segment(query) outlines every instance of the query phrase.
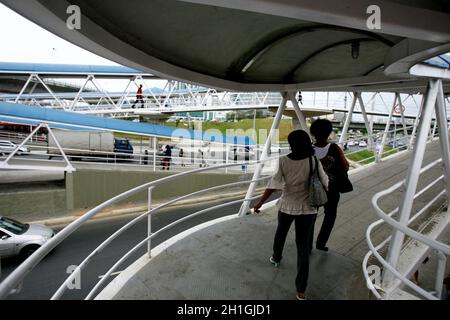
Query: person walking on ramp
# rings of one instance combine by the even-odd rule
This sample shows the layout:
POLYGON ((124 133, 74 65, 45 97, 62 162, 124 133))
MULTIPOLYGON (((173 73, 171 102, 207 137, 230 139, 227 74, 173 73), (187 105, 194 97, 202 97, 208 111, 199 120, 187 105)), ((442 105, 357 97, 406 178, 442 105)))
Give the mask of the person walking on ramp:
MULTIPOLYGON (((314 145, 316 156, 321 162, 323 167, 329 178, 329 189, 327 193, 328 202, 324 207, 325 216, 316 242, 316 249, 327 252, 328 250, 327 243, 329 239, 336 220, 338 204, 340 200, 340 193, 344 193, 353 191, 353 187, 348 178, 349 164, 342 150, 337 144, 329 143, 328 140, 333 130, 331 121, 324 119, 318 119, 311 126, 311 133, 314 137, 316 141, 314 145)), ((314 227, 310 241, 310 251, 312 251, 314 232, 314 227)))
POLYGON ((296 296, 298 300, 305 300, 309 271, 309 241, 316 215, 317 210, 310 206, 310 201, 309 183, 312 173, 317 170, 321 183, 326 191, 328 184, 328 178, 321 165, 314 157, 314 151, 311 140, 308 134, 304 130, 299 130, 291 133, 288 138, 292 153, 287 156, 280 158, 278 171, 269 183, 267 188, 259 203, 254 206, 255 213, 259 213, 261 207, 276 190, 282 190, 282 195, 279 204, 278 223, 273 246, 273 254, 269 261, 276 267, 281 263, 283 256, 282 254, 288 232, 292 223, 295 222, 295 229, 297 252, 297 276, 295 281, 297 292, 296 296))

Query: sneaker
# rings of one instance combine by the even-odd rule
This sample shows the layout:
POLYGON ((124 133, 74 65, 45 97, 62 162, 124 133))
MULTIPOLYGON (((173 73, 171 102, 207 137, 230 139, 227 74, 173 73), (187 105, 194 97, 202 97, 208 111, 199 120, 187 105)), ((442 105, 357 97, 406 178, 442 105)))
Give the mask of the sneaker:
POLYGON ((297 293, 296 298, 297 300, 302 301, 306 301, 307 299, 307 297, 306 296, 302 297, 304 298, 300 297, 297 293))
POLYGON ((325 246, 321 247, 323 246, 316 246, 316 249, 321 251, 328 252, 329 250, 329 248, 325 246))
POLYGON ((272 257, 270 257, 269 261, 272 262, 270 263, 276 267, 279 267, 280 263, 281 262, 274 261, 276 260, 272 257))

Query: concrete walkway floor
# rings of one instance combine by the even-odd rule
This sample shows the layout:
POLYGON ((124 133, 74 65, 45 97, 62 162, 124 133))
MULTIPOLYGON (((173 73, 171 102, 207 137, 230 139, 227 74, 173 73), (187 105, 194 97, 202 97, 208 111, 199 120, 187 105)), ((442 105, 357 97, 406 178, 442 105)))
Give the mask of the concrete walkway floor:
MULTIPOLYGON (((150 260, 145 256, 119 275, 97 298, 102 299, 203 299, 223 300, 236 299, 241 300, 264 299, 295 299, 296 253, 293 226, 286 243, 283 261, 279 269, 273 267, 269 262, 277 218, 277 210, 274 206, 261 214, 233 219, 212 225, 195 232, 172 245, 150 260)), ((377 165, 369 166, 351 173, 351 179, 355 188, 354 192, 342 196, 335 228, 329 242, 330 252, 326 253, 314 249, 311 258, 309 284, 307 293, 310 299, 368 299, 369 295, 362 273, 361 261, 368 250, 365 237, 365 233, 369 224, 378 219, 370 203, 374 194, 391 186, 405 177, 409 162, 410 153, 404 153, 377 165)), ((387 211, 399 206, 402 190, 383 199, 382 206, 387 211)), ((438 144, 434 142, 428 146, 424 164, 440 158, 438 144)), ((373 240, 378 243, 389 235, 391 228, 385 227, 375 230, 373 240)), ((429 171, 429 176, 421 180, 420 185, 442 174, 439 169, 429 171)), ((316 235, 321 225, 322 217, 318 217, 316 224, 316 235)), ((418 199, 417 206, 422 202, 418 199)), ((424 198, 432 196, 425 194, 424 198)))

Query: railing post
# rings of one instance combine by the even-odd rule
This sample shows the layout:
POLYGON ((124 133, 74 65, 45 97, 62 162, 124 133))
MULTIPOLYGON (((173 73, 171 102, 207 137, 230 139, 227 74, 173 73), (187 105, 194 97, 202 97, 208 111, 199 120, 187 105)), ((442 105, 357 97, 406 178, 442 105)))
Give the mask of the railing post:
POLYGON ((157 147, 157 138, 156 135, 153 139, 153 172, 156 172, 156 163, 157 147))
MULTIPOLYGON (((152 208, 152 191, 154 187, 150 187, 148 190, 148 212, 150 212, 152 208)), ((149 214, 148 217, 148 229, 147 235, 149 238, 152 234, 152 214, 149 214)), ((147 250, 148 258, 150 259, 152 258, 151 251, 152 248, 151 243, 151 239, 149 239, 147 245, 147 250)))
MULTIPOLYGON (((399 223, 403 225, 407 225, 410 218, 412 208, 415 194, 419 178, 425 152, 427 142, 428 130, 430 126, 433 108, 436 102, 438 91, 438 86, 439 82, 436 80, 430 80, 427 88, 426 99, 423 111, 423 116, 420 120, 418 133, 415 146, 413 152, 406 181, 406 189, 404 193, 403 200, 399 208, 399 223)), ((405 234, 398 230, 394 230, 386 260, 392 267, 396 268, 403 243, 405 234)), ((388 288, 394 284, 395 276, 390 272, 386 271, 383 276, 383 287, 388 288)))

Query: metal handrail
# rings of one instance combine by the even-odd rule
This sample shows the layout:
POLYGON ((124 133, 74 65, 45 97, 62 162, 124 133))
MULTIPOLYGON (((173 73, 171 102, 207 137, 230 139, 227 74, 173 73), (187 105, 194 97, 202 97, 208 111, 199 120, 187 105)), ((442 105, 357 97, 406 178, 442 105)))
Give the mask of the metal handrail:
POLYGON ((241 203, 245 201, 251 201, 256 199, 260 197, 260 195, 246 199, 242 199, 230 202, 213 207, 202 210, 187 216, 176 221, 162 228, 148 237, 143 240, 114 264, 96 285, 91 291, 86 298, 86 300, 91 300, 100 287, 104 284, 114 271, 125 261, 140 248, 146 244, 150 240, 157 236, 161 233, 173 227, 186 220, 190 219, 194 217, 213 210, 226 207, 234 204, 241 203))
POLYGON ((118 230, 109 237, 95 249, 81 263, 60 287, 54 295, 53 294, 52 300, 59 299, 66 290, 69 283, 73 281, 74 275, 82 271, 89 263, 92 258, 99 253, 111 243, 115 239, 128 229, 135 225, 143 219, 149 216, 154 214, 162 209, 182 200, 208 192, 230 187, 254 182, 258 182, 263 181, 270 177, 264 177, 259 179, 251 181, 242 181, 218 186, 202 190, 188 194, 172 200, 160 205, 153 209, 137 217, 118 230))
MULTIPOLYGON (((374 255, 381 264, 403 283, 423 296, 428 299, 436 300, 437 298, 414 283, 399 272, 380 255, 378 251, 389 242, 392 237, 391 235, 376 247, 372 244, 371 235, 373 229, 385 222, 395 229, 400 231, 411 238, 421 242, 447 255, 450 255, 450 246, 444 244, 438 241, 432 239, 408 227, 407 226, 417 219, 421 215, 442 196, 446 193, 446 189, 442 191, 430 201, 416 214, 409 220, 406 226, 396 221, 392 217, 400 208, 396 208, 387 215, 379 206, 377 201, 382 197, 393 192, 403 186, 406 180, 402 180, 389 188, 376 194, 372 199, 372 203, 377 214, 381 219, 371 224, 366 232, 366 239, 370 250, 366 255, 362 263, 364 275, 366 279, 368 287, 378 299, 383 299, 377 290, 382 290, 382 288, 376 288, 373 284, 368 273, 367 264, 371 255, 374 255)), ((423 194, 440 181, 444 179, 444 174, 436 179, 420 191, 414 195, 414 200, 423 194)), ((421 169, 420 173, 421 175, 442 162, 442 159, 438 159, 421 169)))
MULTIPOLYGON (((244 165, 241 163, 238 164, 228 164, 198 169, 169 176, 137 187, 121 194, 103 203, 92 209, 69 225, 58 233, 41 247, 10 274, 4 281, 0 283, 0 299, 6 298, 12 290, 14 290, 45 256, 86 222, 98 214, 104 209, 129 197, 137 193, 157 186, 161 184, 194 174, 212 170, 244 165)), ((253 162, 253 164, 259 164, 280 159, 277 157, 253 162)))

